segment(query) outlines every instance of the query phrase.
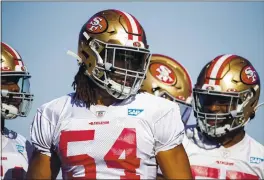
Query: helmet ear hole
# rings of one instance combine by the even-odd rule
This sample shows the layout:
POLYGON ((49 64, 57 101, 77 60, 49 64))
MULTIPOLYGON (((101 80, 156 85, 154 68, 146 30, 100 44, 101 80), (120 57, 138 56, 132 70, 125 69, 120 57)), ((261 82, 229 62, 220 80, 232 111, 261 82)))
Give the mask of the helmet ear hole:
POLYGON ((252 118, 253 120, 255 116, 255 111, 252 111, 251 115, 249 116, 251 121, 252 118))

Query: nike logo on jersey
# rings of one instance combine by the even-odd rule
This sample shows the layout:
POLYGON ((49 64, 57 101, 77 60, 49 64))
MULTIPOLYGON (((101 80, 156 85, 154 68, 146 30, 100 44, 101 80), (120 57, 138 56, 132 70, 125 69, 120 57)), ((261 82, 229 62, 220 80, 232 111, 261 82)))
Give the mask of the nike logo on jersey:
POLYGON ((234 163, 221 161, 216 161, 217 164, 220 164, 232 166, 234 165, 234 163))
POLYGON ((102 125, 109 124, 109 121, 97 121, 95 122, 91 122, 88 124, 93 125, 102 125))
POLYGON ((250 163, 259 164, 264 161, 264 159, 262 158, 254 157, 250 157, 250 163))
POLYGON ((140 113, 144 111, 143 109, 128 109, 128 115, 132 116, 136 116, 140 114, 140 113))

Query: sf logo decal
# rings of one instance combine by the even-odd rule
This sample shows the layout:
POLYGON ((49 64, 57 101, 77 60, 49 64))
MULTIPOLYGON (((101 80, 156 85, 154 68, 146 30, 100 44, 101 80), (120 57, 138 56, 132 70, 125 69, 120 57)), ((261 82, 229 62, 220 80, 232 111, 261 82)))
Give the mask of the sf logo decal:
POLYGON ((155 70, 159 72, 158 76, 157 74, 156 77, 160 80, 164 82, 173 82, 173 80, 170 76, 171 72, 172 71, 165 66, 161 65, 160 67, 155 70))
POLYGON ((159 63, 152 63, 150 66, 150 72, 152 75, 154 77, 160 81, 161 81, 170 85, 171 85, 176 82, 176 77, 173 71, 167 66, 163 64, 159 63))
POLYGON ((251 66, 248 66, 244 67, 244 68, 241 73, 241 79, 244 83, 249 84, 255 84, 257 82, 258 78, 258 76, 256 70, 251 66))
POLYGON ((96 17, 91 18, 88 22, 86 27, 87 29, 90 33, 95 33, 95 34, 99 33, 103 33, 107 28, 107 23, 106 19, 100 16, 96 16, 96 17))

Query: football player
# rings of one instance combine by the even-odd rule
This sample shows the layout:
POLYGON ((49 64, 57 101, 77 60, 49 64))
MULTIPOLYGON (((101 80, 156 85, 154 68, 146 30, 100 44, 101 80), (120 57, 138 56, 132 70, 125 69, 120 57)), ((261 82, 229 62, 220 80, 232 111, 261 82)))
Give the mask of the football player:
POLYGON ((10 46, 5 43, 1 42, 1 149, 1 167, 0 171, 1 179, 21 179, 25 174, 27 170, 28 166, 28 161, 32 152, 31 145, 23 136, 5 127, 5 120, 10 120, 14 119, 19 116, 22 117, 26 117, 29 112, 31 108, 31 104, 33 100, 33 96, 30 92, 29 79, 31 77, 24 64, 19 53, 10 46))
POLYGON ((260 80, 257 72, 251 63, 246 59, 237 55, 225 54, 217 57, 204 66, 198 77, 197 81, 193 90, 194 105, 193 106, 195 116, 197 120, 197 125, 188 127, 186 131, 188 138, 184 139, 183 143, 189 158, 194 178, 199 179, 211 178, 216 179, 264 179, 264 147, 246 133, 244 127, 250 120, 254 118, 256 110, 259 106, 258 104, 260 93, 260 80))
POLYGON ((144 30, 136 18, 125 12, 117 10, 103 10, 92 16, 83 26, 80 32, 78 46, 78 55, 69 52, 78 59, 80 67, 74 79, 73 85, 75 92, 53 100, 41 106, 37 111, 31 127, 31 140, 37 150, 34 154, 26 177, 33 179, 39 178, 46 179, 56 177, 61 166, 63 178, 68 179, 74 178, 97 179, 156 179, 156 158, 165 177, 173 179, 178 178, 192 178, 189 162, 181 141, 184 136, 184 127, 181 121, 179 106, 175 103, 166 100, 146 93, 138 93, 148 67, 150 55, 144 30))

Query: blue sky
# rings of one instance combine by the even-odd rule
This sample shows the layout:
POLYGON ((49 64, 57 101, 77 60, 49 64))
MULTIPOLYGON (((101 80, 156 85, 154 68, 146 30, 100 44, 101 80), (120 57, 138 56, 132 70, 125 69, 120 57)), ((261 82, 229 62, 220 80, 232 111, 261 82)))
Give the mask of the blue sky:
MULTIPOLYGON (((174 2, 170 3, 150 2, 144 3, 134 2, 120 3, 122 2, 110 3, 102 2, 98 3, 86 2, 2 2, 2 40, 18 50, 29 70, 32 76, 31 81, 31 90, 35 96, 31 112, 27 118, 20 118, 9 121, 5 124, 10 128, 29 138, 29 127, 37 108, 44 103, 68 93, 72 91, 71 84, 74 76, 78 69, 76 61, 65 53, 69 49, 76 52, 77 48, 78 34, 83 24, 95 13, 100 10, 113 8, 125 11, 132 14, 140 21, 146 32, 150 50, 154 53, 164 54, 172 57, 177 60, 185 66, 189 72, 194 84, 200 71, 204 65, 218 55, 226 53, 238 54, 250 60, 253 64, 258 72, 263 85, 264 73, 264 2, 174 2)), ((254 120, 247 125, 246 129, 249 134, 264 145, 264 132, 262 128, 264 127, 264 107, 261 107, 258 112, 254 120)), ((262 88, 260 102, 264 102, 264 90, 262 88)), ((193 118, 190 122, 194 122, 193 118)))

